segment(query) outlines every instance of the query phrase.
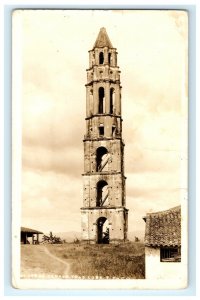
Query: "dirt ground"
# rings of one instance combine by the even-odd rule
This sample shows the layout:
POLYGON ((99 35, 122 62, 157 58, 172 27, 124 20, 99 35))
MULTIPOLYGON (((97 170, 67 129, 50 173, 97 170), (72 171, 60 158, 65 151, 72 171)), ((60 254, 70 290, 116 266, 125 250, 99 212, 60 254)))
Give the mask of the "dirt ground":
POLYGON ((63 277, 68 277, 70 273, 70 264, 65 260, 63 260, 56 256, 51 252, 49 250, 45 245, 22 245, 21 248, 21 277, 24 278, 30 278, 38 276, 40 278, 60 276, 63 277))

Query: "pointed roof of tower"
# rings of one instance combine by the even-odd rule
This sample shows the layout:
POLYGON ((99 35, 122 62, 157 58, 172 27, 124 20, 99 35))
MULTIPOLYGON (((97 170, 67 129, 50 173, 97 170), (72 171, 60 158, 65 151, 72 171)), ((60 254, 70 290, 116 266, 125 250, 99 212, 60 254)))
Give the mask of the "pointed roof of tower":
POLYGON ((105 28, 103 27, 101 28, 95 43, 93 48, 102 48, 104 47, 113 48, 112 44, 108 36, 105 28))

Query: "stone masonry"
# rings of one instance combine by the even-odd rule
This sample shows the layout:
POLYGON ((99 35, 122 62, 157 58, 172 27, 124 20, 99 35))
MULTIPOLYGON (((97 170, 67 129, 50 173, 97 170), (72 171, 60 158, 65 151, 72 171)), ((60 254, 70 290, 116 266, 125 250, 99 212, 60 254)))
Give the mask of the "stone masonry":
POLYGON ((120 71, 117 65, 117 50, 112 45, 106 32, 105 28, 101 28, 93 49, 89 51, 89 67, 87 71, 86 98, 86 133, 84 137, 84 163, 83 186, 83 206, 81 209, 82 231, 82 240, 89 243, 108 243, 123 242, 127 240, 128 218, 128 210, 126 209, 125 192, 124 159, 124 144, 122 138, 121 96, 120 71))

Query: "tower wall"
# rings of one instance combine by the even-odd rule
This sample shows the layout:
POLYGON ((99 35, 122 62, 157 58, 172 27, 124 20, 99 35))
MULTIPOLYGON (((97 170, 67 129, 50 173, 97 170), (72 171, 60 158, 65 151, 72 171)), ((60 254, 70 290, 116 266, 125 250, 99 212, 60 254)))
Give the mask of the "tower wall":
POLYGON ((84 183, 83 200, 83 207, 88 208, 88 207, 93 208, 97 207, 97 183, 102 180, 106 181, 108 184, 108 188, 109 194, 107 200, 107 206, 114 207, 118 208, 125 205, 125 195, 121 192, 124 188, 125 182, 125 180, 120 173, 116 174, 105 173, 103 174, 96 174, 96 176, 92 176, 88 175, 84 176, 83 183, 84 183))
POLYGON ((108 172, 123 172, 124 164, 123 155, 124 149, 124 144, 118 139, 111 139, 109 140, 103 140, 99 141, 95 140, 90 141, 86 140, 84 143, 84 174, 89 174, 98 172, 97 171, 97 151, 100 147, 104 147, 108 152, 109 156, 108 158, 107 169, 108 172))
POLYGON ((121 242, 122 242, 126 241, 127 237, 127 221, 128 211, 123 209, 124 208, 112 208, 108 209, 82 209, 81 213, 82 217, 82 240, 91 243, 96 243, 97 239, 97 220, 101 217, 105 217, 107 220, 108 218, 110 237, 110 243, 121 242))

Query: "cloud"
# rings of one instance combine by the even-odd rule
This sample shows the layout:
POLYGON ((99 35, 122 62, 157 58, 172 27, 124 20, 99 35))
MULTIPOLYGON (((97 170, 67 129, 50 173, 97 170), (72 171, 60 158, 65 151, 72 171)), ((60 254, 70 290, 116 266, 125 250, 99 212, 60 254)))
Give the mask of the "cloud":
POLYGON ((181 124, 186 118, 182 107, 186 91, 186 59, 187 49, 186 34, 187 20, 182 12, 154 11, 99 11, 25 10, 21 13, 23 41, 22 45, 23 55, 22 61, 23 71, 22 127, 23 133, 23 183, 22 218, 24 226, 47 230, 66 231, 69 227, 80 230, 80 209, 82 201, 83 144, 82 140, 85 133, 85 99, 86 69, 89 65, 88 50, 92 48, 100 27, 105 26, 114 47, 118 50, 118 63, 121 71, 122 97, 123 135, 125 143, 125 174, 127 178, 127 208, 129 208, 129 227, 144 230, 144 224, 142 217, 147 211, 164 209, 179 204, 181 187, 181 151, 185 151, 186 137, 182 132, 181 124))
POLYGON ((71 179, 75 177, 80 177, 81 171, 83 172, 83 151, 69 146, 69 147, 54 150, 50 148, 32 147, 23 147, 23 168, 28 169, 33 171, 48 172, 70 174, 71 179))
POLYGON ((185 137, 181 135, 181 115, 175 112, 163 112, 157 116, 147 113, 147 111, 142 112, 138 110, 139 112, 136 118, 130 119, 125 121, 124 137, 126 146, 125 147, 125 166, 126 172, 138 172, 142 173, 147 172, 168 172, 172 173, 180 167, 181 158, 180 153, 183 146, 183 141, 185 137))
MULTIPOLYGON (((179 169, 180 165, 181 159, 178 152, 174 151, 162 150, 156 150, 156 148, 149 149, 141 148, 136 146, 132 148, 132 153, 127 156, 126 157, 125 168, 126 172, 140 173, 153 172, 157 173, 164 172, 171 172, 176 170, 179 169)), ((129 149, 125 152, 129 151, 130 154, 130 149, 129 149)), ((129 148, 129 144, 127 147, 129 148)), ((130 147, 131 148, 132 144, 130 147)))
POLYGON ((80 208, 82 205, 82 182, 81 178, 74 180, 69 175, 50 173, 52 172, 47 173, 39 172, 33 172, 29 170, 24 170, 23 174, 22 207, 22 224, 26 224, 26 226, 32 226, 38 228, 38 224, 40 229, 46 232, 51 230, 55 231, 59 231, 59 228, 64 228, 66 225, 66 232, 70 222, 75 226, 79 228, 80 224, 80 208))

